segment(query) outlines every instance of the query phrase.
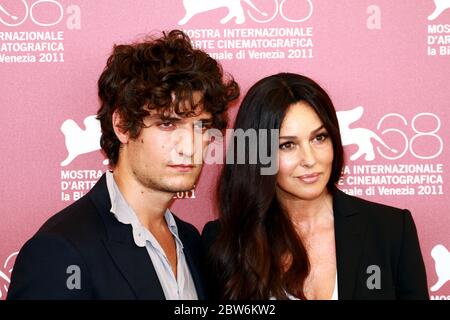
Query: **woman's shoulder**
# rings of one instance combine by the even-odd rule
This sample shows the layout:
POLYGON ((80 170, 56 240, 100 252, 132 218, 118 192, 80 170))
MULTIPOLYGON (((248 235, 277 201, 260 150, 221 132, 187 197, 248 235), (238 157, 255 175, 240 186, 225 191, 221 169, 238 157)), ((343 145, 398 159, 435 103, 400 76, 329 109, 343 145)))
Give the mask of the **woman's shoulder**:
POLYGON ((220 224, 219 220, 215 219, 217 220, 213 220, 206 223, 202 231, 201 237, 204 244, 209 245, 213 243, 217 237, 220 231, 220 224))
POLYGON ((372 222, 378 222, 382 225, 391 227, 405 224, 405 220, 413 220, 409 210, 400 208, 383 203, 377 202, 346 194, 342 191, 338 190, 334 194, 334 209, 340 211, 339 214, 347 215, 354 214, 360 214, 364 215, 372 222))
POLYGON ((372 244, 372 252, 379 250, 388 250, 387 247, 398 255, 402 247, 415 248, 413 255, 420 251, 420 247, 418 243, 418 238, 417 229, 413 217, 408 209, 403 209, 345 194, 338 194, 335 205, 338 210, 335 214, 335 222, 337 215, 339 221, 337 224, 341 230, 357 229, 365 234, 367 241, 372 244))
POLYGON ((219 231, 220 229, 220 221, 217 219, 209 221, 204 225, 204 227, 202 233, 202 234, 207 233, 215 233, 219 231))

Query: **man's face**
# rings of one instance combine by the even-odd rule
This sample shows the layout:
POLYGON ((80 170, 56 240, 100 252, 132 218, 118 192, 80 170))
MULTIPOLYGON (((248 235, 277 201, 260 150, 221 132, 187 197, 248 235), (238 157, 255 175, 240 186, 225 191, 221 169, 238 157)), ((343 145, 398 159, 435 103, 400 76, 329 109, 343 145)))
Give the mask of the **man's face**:
MULTIPOLYGON (((182 118, 173 112, 168 118, 163 118, 154 111, 144 120, 144 126, 136 139, 130 139, 125 146, 126 151, 121 153, 122 160, 126 162, 132 177, 143 187, 155 190, 172 193, 192 190, 201 171, 203 154, 209 143, 209 137, 202 133, 211 127, 212 117, 210 113, 204 111, 202 104, 196 105, 194 116, 182 118), (194 131, 196 135, 194 140, 194 131)), ((201 100, 201 96, 197 91, 194 95, 194 104, 201 100)))

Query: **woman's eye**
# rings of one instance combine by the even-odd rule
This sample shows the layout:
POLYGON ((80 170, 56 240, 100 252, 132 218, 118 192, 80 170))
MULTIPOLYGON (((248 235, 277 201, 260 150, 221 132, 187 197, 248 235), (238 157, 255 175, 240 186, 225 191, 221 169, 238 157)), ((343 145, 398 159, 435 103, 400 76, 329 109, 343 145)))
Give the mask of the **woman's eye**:
POLYGON ((288 150, 293 148, 294 146, 295 145, 291 142, 287 142, 282 144, 281 144, 279 148, 282 150, 288 150))
POLYGON ((314 140, 320 143, 325 141, 326 139, 327 141, 328 135, 329 134, 322 133, 324 134, 320 134, 316 136, 314 140))

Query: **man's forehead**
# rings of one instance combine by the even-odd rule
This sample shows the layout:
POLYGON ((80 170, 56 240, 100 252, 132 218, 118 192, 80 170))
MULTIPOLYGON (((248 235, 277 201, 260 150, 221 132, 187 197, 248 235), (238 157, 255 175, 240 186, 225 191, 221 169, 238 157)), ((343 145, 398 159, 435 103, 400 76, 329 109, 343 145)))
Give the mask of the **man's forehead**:
POLYGON ((175 111, 175 108, 171 107, 165 110, 159 109, 153 109, 149 110, 149 117, 153 119, 180 119, 195 118, 208 119, 212 118, 212 114, 204 108, 204 107, 201 103, 194 108, 196 109, 191 110, 187 113, 179 114, 175 111))
MULTIPOLYGON (((187 94, 186 96, 188 96, 193 99, 192 100, 194 104, 195 105, 199 103, 203 100, 204 95, 203 92, 196 90, 187 94)), ((189 99, 183 99, 179 97, 184 95, 182 94, 186 94, 186 91, 182 91, 178 93, 180 95, 178 98, 178 100, 184 100, 189 103, 189 99)), ((177 95, 174 91, 171 94, 172 102, 174 103, 177 99, 177 95)))

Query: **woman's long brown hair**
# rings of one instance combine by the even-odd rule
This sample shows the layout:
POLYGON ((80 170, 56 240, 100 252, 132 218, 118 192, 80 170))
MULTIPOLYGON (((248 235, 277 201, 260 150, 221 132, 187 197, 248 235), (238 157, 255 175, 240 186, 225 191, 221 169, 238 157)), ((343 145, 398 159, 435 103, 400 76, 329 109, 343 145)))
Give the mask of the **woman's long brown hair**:
MULTIPOLYGON (((289 294, 301 299, 306 299, 303 289, 305 280, 309 272, 310 268, 307 252, 288 215, 281 209, 276 197, 276 175, 261 175, 261 168, 265 167, 259 161, 255 164, 248 164, 249 147, 246 143, 246 164, 237 163, 237 149, 234 143, 234 161, 224 165, 218 183, 217 191, 220 231, 215 243, 210 249, 208 259, 211 270, 216 276, 221 299, 268 299, 272 297, 279 299, 287 299, 289 294)), ((343 151, 335 109, 327 93, 315 81, 297 74, 283 73, 264 78, 250 88, 241 105, 233 129, 243 129, 268 130, 267 143, 270 147, 270 129, 279 129, 289 107, 300 101, 305 101, 315 110, 331 137, 334 151, 333 167, 328 187, 332 187, 339 179, 343 163, 343 151)), ((270 153, 278 151, 270 149, 270 153)))

